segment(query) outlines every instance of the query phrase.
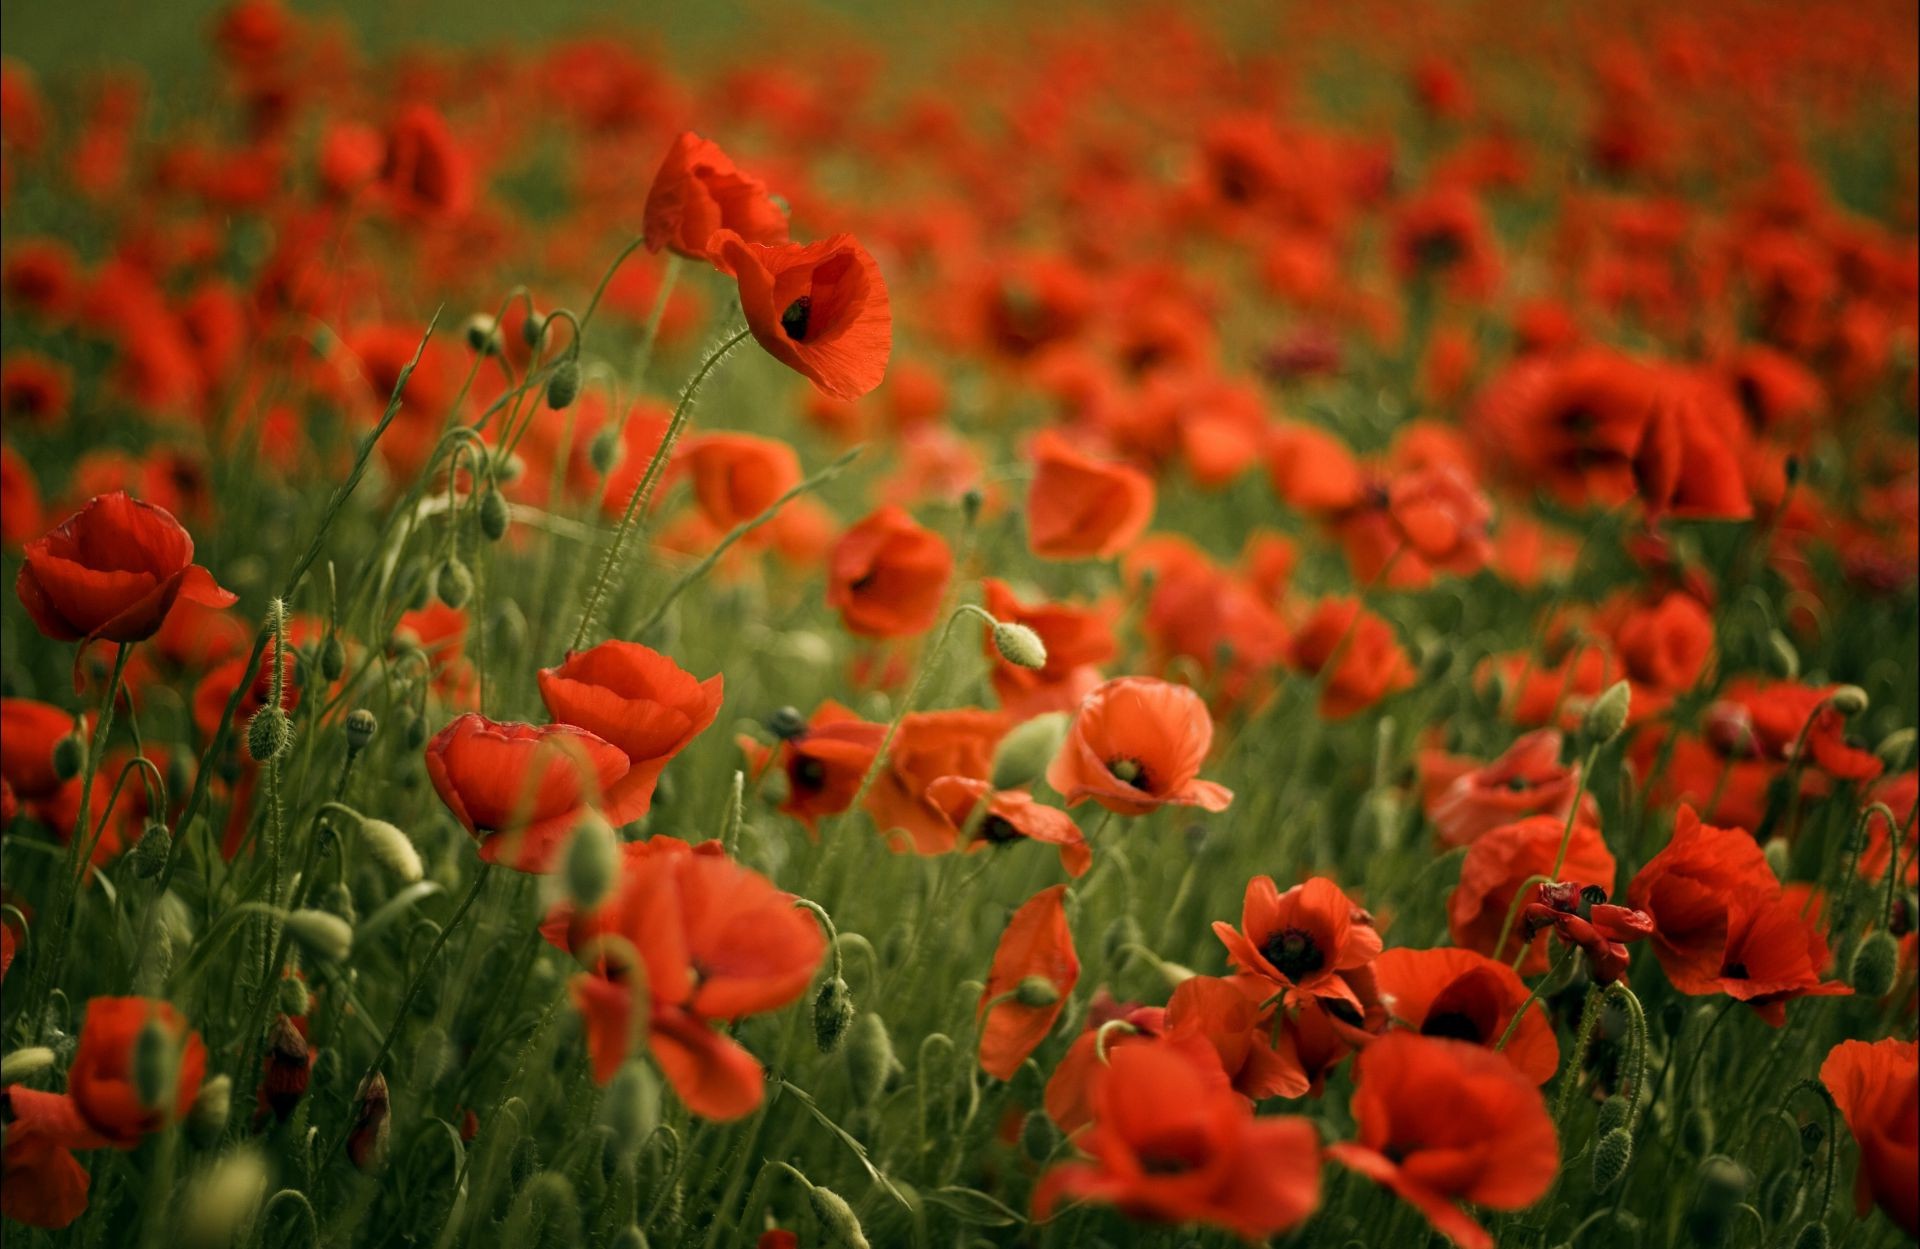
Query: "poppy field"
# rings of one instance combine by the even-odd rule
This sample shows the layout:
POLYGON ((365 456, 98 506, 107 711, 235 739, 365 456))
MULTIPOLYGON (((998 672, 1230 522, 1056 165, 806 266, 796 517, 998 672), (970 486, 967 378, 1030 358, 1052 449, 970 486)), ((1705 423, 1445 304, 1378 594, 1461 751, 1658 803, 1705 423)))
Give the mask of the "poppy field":
POLYGON ((283 0, 231 0, 181 27, 179 57, 43 56, 11 26, 0 68, 0 620, 0 1214, 11 1246, 810 1249, 1149 1246, 1888 1249, 1920 1239, 1920 768, 1920 17, 1882 0, 1175 6, 715 6, 697 43, 662 9, 451 31, 283 0))

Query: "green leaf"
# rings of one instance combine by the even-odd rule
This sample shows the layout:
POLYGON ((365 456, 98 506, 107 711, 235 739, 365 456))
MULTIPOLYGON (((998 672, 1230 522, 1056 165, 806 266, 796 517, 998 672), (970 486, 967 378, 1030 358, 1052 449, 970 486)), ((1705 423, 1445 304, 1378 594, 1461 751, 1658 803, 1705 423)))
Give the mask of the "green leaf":
POLYGON ((946 1210, 965 1223, 988 1227, 998 1227, 1026 1222, 1020 1214, 991 1196, 981 1191, 960 1186, 946 1186, 923 1194, 925 1200, 946 1210))

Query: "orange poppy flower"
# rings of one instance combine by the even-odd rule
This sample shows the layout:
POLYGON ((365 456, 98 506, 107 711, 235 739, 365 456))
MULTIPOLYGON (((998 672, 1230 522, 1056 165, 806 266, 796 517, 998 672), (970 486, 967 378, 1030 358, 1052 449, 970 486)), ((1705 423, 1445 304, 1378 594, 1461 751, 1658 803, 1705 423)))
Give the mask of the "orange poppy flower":
POLYGON ((1153 482, 1144 472, 1126 465, 1102 461, 1081 453, 1056 431, 1044 430, 1034 438, 1029 453, 1036 467, 1027 500, 1028 543, 1034 554, 1047 559, 1109 558, 1125 550, 1143 533, 1153 517, 1155 494, 1153 482))
POLYGON ((1091 1089, 1094 1080, 1118 1046, 1143 1043, 1165 1035, 1167 1008, 1116 1003, 1104 989, 1096 991, 1084 1031, 1075 1039, 1049 1078, 1043 1098, 1045 1111, 1062 1132, 1073 1134, 1092 1120, 1091 1089))
POLYGON ((924 801, 939 810, 949 826, 956 845, 964 834, 966 848, 970 853, 1024 838, 1058 847, 1062 867, 1074 878, 1083 875, 1091 864, 1091 851, 1078 827, 1066 813, 1036 801, 1031 795, 1017 790, 995 790, 988 780, 950 775, 935 780, 924 792, 924 801))
POLYGON ((102 997, 89 1000, 79 1042, 68 1072, 68 1091, 78 1112, 90 1128, 114 1148, 133 1149, 145 1137, 185 1117, 197 1099, 207 1063, 207 1048, 176 1008, 167 1002, 141 997, 102 997), (134 1069, 136 1040, 150 1021, 157 1021, 176 1049, 172 1092, 166 1105, 149 1106, 136 1090, 134 1069))
POLYGON ((1085 698, 1075 715, 1066 740, 1048 770, 1047 781, 1073 806, 1090 798, 1116 814, 1143 815, 1168 804, 1197 806, 1212 812, 1224 811, 1234 796, 1226 787, 1197 777, 1212 743, 1212 720, 1202 699, 1187 687, 1145 677, 1123 677, 1104 683, 1085 698))
MULTIPOLYGON (((1546 875, 1552 869, 1565 829, 1564 818, 1535 816, 1491 830, 1471 844, 1462 863, 1460 881, 1448 899, 1449 930, 1455 944, 1509 964, 1523 943, 1530 947, 1518 970, 1531 976, 1549 968, 1545 932, 1528 939, 1517 912, 1504 945, 1499 938, 1515 897, 1533 876, 1546 875)), ((1577 820, 1559 879, 1598 887, 1610 895, 1617 865, 1595 825, 1577 820)))
POLYGON ((1920 1187, 1916 1183, 1920 1160, 1920 1043, 1889 1037, 1872 1043, 1855 1040, 1843 1041, 1829 1052, 1820 1069, 1820 1078, 1833 1097, 1860 1151, 1855 1197, 1862 1216, 1876 1202, 1891 1221, 1910 1237, 1920 1237, 1920 1187))
POLYGON ((1286 1041, 1287 1011, 1275 1006, 1261 1007, 1271 993, 1271 985, 1262 978, 1244 975, 1225 978, 1192 975, 1175 988, 1167 1006, 1164 1023, 1167 1034, 1180 1039, 1201 1038, 1211 1046, 1235 1091, 1255 1102, 1271 1097, 1298 1097, 1308 1094, 1314 1083, 1286 1041), (1274 1041, 1276 1016, 1280 1024, 1281 1042, 1276 1046, 1274 1041))
POLYGON ((1065 885, 1055 885, 1036 894, 1015 911, 999 941, 976 1013, 981 1017, 979 1053, 981 1068, 996 1079, 1009 1080, 1053 1027, 1081 971, 1064 910, 1065 885))
POLYGON ((737 280, 742 311, 755 340, 773 357, 808 378, 820 391, 837 398, 856 399, 877 387, 885 376, 892 343, 892 316, 886 284, 875 260, 851 235, 837 234, 817 243, 768 246, 748 241, 729 230, 720 230, 710 243, 712 263, 737 280))
MULTIPOLYGON (((1446 947, 1426 950, 1394 949, 1383 951, 1373 962, 1376 983, 1393 1020, 1420 1035, 1456 1039, 1492 1049, 1499 1044, 1530 993, 1526 985, 1509 966, 1473 951, 1446 947)), ((1535 1084, 1545 1084, 1558 1070, 1559 1044, 1543 1005, 1532 1003, 1500 1052, 1535 1084)))
POLYGON ((804 728, 772 750, 747 737, 738 739, 756 776, 778 757, 787 779, 788 793, 779 810, 798 819, 811 833, 820 817, 844 811, 851 805, 886 733, 886 725, 865 721, 837 702, 828 699, 817 710, 804 728))
POLYGON ((649 190, 644 211, 644 238, 648 250, 656 253, 664 247, 690 259, 705 259, 717 233, 725 229, 754 244, 781 245, 788 241, 788 220, 760 180, 740 171, 718 145, 690 131, 678 135, 666 154, 649 190))
MULTIPOLYGON (((687 438, 680 445, 677 457, 691 478, 694 497, 706 520, 722 533, 759 515, 802 479, 798 456, 791 446, 779 440, 735 433, 710 433, 687 438)), ((748 536, 748 541, 763 540, 764 529, 748 536)))
POLYGON ((1225 947, 1232 964, 1242 972, 1268 981, 1273 990, 1342 1001, 1358 1012, 1363 1003, 1340 973, 1364 967, 1382 950, 1382 940, 1369 915, 1350 900, 1331 880, 1317 876, 1281 894, 1271 877, 1263 875, 1250 879, 1245 894, 1240 929, 1218 920, 1212 928, 1225 947))
POLYGON ((1352 452, 1337 436, 1320 428, 1296 422, 1277 423, 1267 435, 1266 464, 1274 494, 1295 510, 1311 516, 1330 516, 1358 505, 1367 496, 1366 478, 1352 452))
POLYGON ((1387 512, 1400 543, 1428 567, 1468 577, 1484 566, 1491 555, 1492 505, 1464 470, 1454 465, 1436 465, 1397 475, 1387 487, 1387 512))
POLYGON ((586 810, 626 775, 631 765, 624 751, 587 730, 568 724, 533 725, 495 722, 468 712, 449 723, 425 747, 426 768, 437 793, 463 827, 478 840, 480 858, 534 874, 547 871, 586 810))
POLYGON ((913 850, 922 854, 942 854, 956 848, 956 831, 945 808, 931 797, 931 786, 945 777, 985 780, 991 773, 994 749, 1010 724, 1002 713, 970 708, 910 714, 901 720, 883 765, 869 793, 865 807, 889 845, 897 851, 913 850))
MULTIPOLYGON (((1426 805, 1440 845, 1447 847, 1465 846, 1493 828, 1536 814, 1564 820, 1579 780, 1579 765, 1561 765, 1562 734, 1548 728, 1522 735, 1495 761, 1460 773, 1437 790, 1426 805)), ((1590 793, 1583 793, 1581 803, 1582 819, 1598 824, 1598 806, 1590 793)))
POLYGON ((923 632, 936 622, 953 567, 953 555, 943 538, 915 523, 903 509, 887 504, 843 532, 828 558, 827 604, 839 611, 846 627, 858 636, 873 638, 907 637, 923 632))
POLYGON ((1536 1086, 1505 1057, 1469 1043, 1396 1032, 1367 1047, 1358 1058, 1352 1108, 1359 1138, 1327 1147, 1328 1156, 1387 1187, 1421 1211, 1433 1226, 1465 1249, 1493 1249, 1494 1238, 1456 1203, 1467 1202, 1502 1210, 1524 1209, 1547 1192, 1559 1165, 1559 1147, 1553 1123, 1536 1086))
POLYGON ((1292 667, 1317 678, 1329 664, 1337 664, 1325 678, 1319 702, 1320 715, 1329 718, 1344 718, 1359 713, 1384 698, 1411 687, 1416 679, 1413 666, 1397 641, 1392 626, 1351 598, 1331 598, 1320 603, 1294 636, 1289 647, 1292 667))
POLYGON ((1255 1117, 1246 1101, 1233 1091, 1208 1048, 1193 1042, 1167 1039, 1115 1048, 1091 1081, 1092 1126, 1074 1140, 1090 1161, 1058 1164, 1043 1176, 1034 1194, 1035 1215, 1044 1219, 1065 1197, 1114 1205, 1130 1217, 1164 1223, 1201 1223, 1225 1228, 1254 1243, 1303 1222, 1319 1202, 1318 1132, 1308 1119, 1290 1116, 1255 1117))
POLYGON ((1022 719, 1057 711, 1071 711, 1101 680, 1097 665, 1110 660, 1116 651, 1109 609, 1103 606, 1083 607, 1057 602, 1023 605, 1004 582, 990 577, 982 581, 985 609, 999 620, 1031 628, 1045 645, 1046 663, 1039 669, 1024 668, 1004 659, 988 636, 982 642, 992 666, 990 677, 998 699, 1009 714, 1022 719))

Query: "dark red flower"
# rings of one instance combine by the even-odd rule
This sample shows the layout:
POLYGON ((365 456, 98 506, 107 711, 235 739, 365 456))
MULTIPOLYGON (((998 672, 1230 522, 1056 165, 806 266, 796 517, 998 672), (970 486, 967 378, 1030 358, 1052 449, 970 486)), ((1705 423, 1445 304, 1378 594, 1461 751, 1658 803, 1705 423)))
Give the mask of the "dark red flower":
POLYGON ((644 234, 647 248, 655 253, 665 247, 692 259, 705 259, 719 231, 729 231, 749 243, 773 246, 787 243, 789 226, 785 214, 769 195, 763 182, 740 171, 718 145, 688 130, 675 138, 656 174, 646 200, 644 234))
POLYGON ((1857 1208, 1862 1215, 1876 1202, 1891 1221, 1910 1237, 1920 1236, 1920 1110, 1920 1046, 1915 1041, 1889 1038, 1873 1042, 1845 1040, 1829 1052, 1820 1070, 1820 1078, 1834 1098, 1860 1151, 1856 1186, 1857 1208))
POLYGON ((840 233, 818 243, 765 245, 749 241, 730 230, 721 230, 710 242, 712 263, 737 280, 742 311, 754 337, 769 354, 807 378, 824 393, 842 399, 856 399, 877 387, 885 376, 892 345, 892 316, 886 284, 875 259, 850 235, 840 233))
POLYGON ((846 627, 858 636, 876 638, 908 637, 923 632, 936 623, 953 567, 953 553, 941 537, 917 524, 902 508, 887 504, 842 533, 828 559, 827 605, 838 610, 846 627))
POLYGON ((61 641, 100 638, 124 643, 152 637, 179 596, 213 608, 235 603, 236 596, 218 586, 207 570, 192 562, 194 545, 191 536, 163 509, 116 492, 98 496, 47 534, 26 544, 15 588, 30 617, 43 634, 61 641))
POLYGON ((625 752, 585 729, 566 724, 535 725, 493 722, 474 712, 449 722, 425 747, 426 769, 437 792, 458 821, 478 841, 481 859, 535 874, 549 870, 562 845, 585 814, 627 774, 630 764, 625 752))

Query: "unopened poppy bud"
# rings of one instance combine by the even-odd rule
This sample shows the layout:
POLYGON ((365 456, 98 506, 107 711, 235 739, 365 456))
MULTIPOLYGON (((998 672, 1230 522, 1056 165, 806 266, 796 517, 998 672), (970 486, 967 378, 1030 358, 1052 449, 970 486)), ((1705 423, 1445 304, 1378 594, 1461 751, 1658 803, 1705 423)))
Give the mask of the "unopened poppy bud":
POLYGON ((1629 1104, 1626 1098, 1616 1094, 1606 1098, 1600 1105, 1594 1130, 1595 1138, 1603 1137, 1613 1130, 1627 1126, 1629 1104))
POLYGON ((466 322, 465 331, 468 344, 472 350, 490 355, 500 354, 502 348, 497 319, 485 314, 476 314, 466 322))
POLYGON ((546 333, 548 321, 546 316, 530 308, 521 325, 521 335, 523 343, 528 347, 537 349, 541 345, 546 333))
POLYGON ((479 526, 484 536, 492 541, 500 541, 506 534, 510 524, 510 510, 504 495, 490 484, 481 496, 479 507, 479 526))
POLYGON ((1066 712, 1055 712, 1037 716, 1019 724, 1002 737, 994 752, 990 782, 996 790, 1020 788, 1040 777, 1057 754, 1066 735, 1070 718, 1066 712))
POLYGON ((395 825, 380 819, 364 818, 360 829, 363 842, 374 860, 405 883, 415 883, 423 878, 423 865, 417 850, 405 833, 395 825))
POLYGON ((307 1091, 311 1073, 311 1052, 307 1041, 286 1014, 279 1014, 269 1029, 261 1083, 261 1097, 278 1120, 284 1122, 307 1091))
POLYGON ((1811 1158, 1815 1156, 1824 1142, 1826 1134, 1823 1126, 1817 1121, 1810 1121, 1801 1125, 1799 1136, 1804 1157, 1811 1158))
POLYGON ((1050 1006, 1059 1001, 1060 995, 1058 987, 1050 980, 1037 975, 1027 977, 1020 981, 1014 995, 1017 1002, 1022 1005, 1032 1007, 1050 1006))
POLYGON ((623 447, 615 431, 608 429, 597 433, 591 441, 589 448, 589 461, 596 472, 604 477, 623 459, 623 447))
POLYGON ((624 1156, 633 1157, 643 1146, 661 1122, 661 1091, 659 1078, 651 1066, 635 1059, 624 1064, 609 1083, 601 1108, 601 1121, 613 1131, 617 1148, 624 1156))
POLYGON ((54 745, 52 753, 52 765, 56 777, 63 782, 77 777, 84 767, 86 755, 86 745, 79 733, 73 732, 59 738, 54 745))
POLYGON ((374 713, 365 708, 355 708, 346 716, 344 729, 349 751, 356 753, 366 747, 377 733, 378 722, 374 713))
POLYGON ((131 1057, 132 1087, 142 1106, 150 1110, 171 1102, 178 1076, 179 1064, 174 1038, 157 1016, 149 1016, 136 1036, 131 1057))
POLYGON ((291 723, 285 712, 278 705, 269 705, 258 711, 248 725, 247 744, 249 756, 257 762, 267 762, 277 757, 290 746, 293 735, 291 723))
POLYGON ((1791 846, 1783 837, 1773 837, 1766 842, 1762 848, 1764 859, 1776 878, 1783 881, 1787 879, 1791 869, 1791 846))
POLYGON ((1716 1138, 1716 1124, 1711 1112, 1703 1106, 1697 1106, 1689 1111, 1683 1118, 1681 1126, 1681 1141, 1690 1153, 1705 1154, 1712 1148, 1716 1138))
POLYGON ((336 916, 350 925, 357 921, 357 914, 351 890, 345 883, 336 882, 322 891, 318 900, 318 907, 329 914, 336 916))
POLYGON ((1026 625, 1002 621, 996 623, 992 632, 994 644, 1000 655, 1009 662, 1019 667, 1038 670, 1044 667, 1048 659, 1044 643, 1038 634, 1026 625))
POLYGON ((584 814, 568 842, 563 861, 562 877, 567 894, 577 909, 583 912, 590 911, 599 905, 611 888, 618 868, 619 853, 613 828, 597 812, 589 811, 584 814))
POLYGON ((508 600, 500 603, 494 611, 491 623, 492 633, 501 650, 506 653, 517 653, 526 645, 527 625, 525 617, 516 604, 508 600))
POLYGON ((856 1012, 849 985, 840 977, 831 977, 821 984, 813 1003, 812 1021, 817 1048, 823 1053, 830 1053, 837 1049, 854 1019, 856 1012))
POLYGON ((404 747, 409 751, 416 751, 423 747, 428 737, 428 729, 418 710, 410 706, 402 707, 401 724, 401 737, 404 747))
POLYGON ((145 828, 136 844, 133 856, 133 868, 135 875, 143 879, 154 879, 164 870, 171 850, 171 838, 166 825, 151 821, 145 828))
POLYGON ((961 499, 962 514, 966 525, 970 527, 977 523, 981 511, 984 505, 985 495, 978 487, 971 487, 964 492, 961 499))
POLYGON ((218 1160, 211 1169, 193 1179, 182 1207, 180 1226, 181 1239, 189 1249, 229 1249, 256 1218, 268 1185, 267 1167, 257 1151, 248 1145, 218 1160))
POLYGON ((376 1072, 363 1082, 358 1092, 355 1120, 347 1140, 347 1151, 355 1166, 363 1172, 377 1171, 385 1164, 390 1134, 390 1114, 388 1086, 383 1074, 376 1072))
POLYGON ((1034 1111, 1028 1115, 1023 1123, 1020 1137, 1023 1150, 1030 1159, 1039 1163, 1051 1157, 1057 1143, 1058 1135, 1049 1117, 1043 1111, 1034 1111))
POLYGON ((1894 938, 1884 932, 1874 932, 1865 937, 1853 956, 1848 980, 1856 992, 1866 997, 1877 999, 1885 996, 1891 989, 1896 977, 1899 954, 1898 945, 1894 938))
POLYGON ((208 1148, 224 1135, 230 1115, 232 1079, 223 1073, 207 1079, 199 1089, 186 1120, 186 1128, 189 1138, 200 1148, 208 1148))
POLYGON ((1797 650, 1783 632, 1774 628, 1768 635, 1768 644, 1775 669, 1781 676, 1790 681, 1799 679, 1800 662, 1797 650))
POLYGON ((556 365, 548 381, 545 396, 546 406, 552 410, 564 410, 572 404, 577 396, 581 382, 581 370, 576 360, 569 356, 556 365))
POLYGON ((847 1044, 847 1062, 850 1081, 857 1102, 863 1105, 875 1103, 883 1091, 895 1062, 893 1046, 884 1021, 874 1012, 866 1012, 855 1018, 847 1044))
POLYGON ((350 956, 352 944, 352 928, 342 917, 325 911, 304 908, 289 912, 285 921, 288 932, 308 951, 325 961, 344 962, 350 956))
POLYGON ((1907 727, 1895 731, 1884 738, 1875 749, 1875 753, 1889 769, 1898 770, 1914 747, 1917 735, 1915 728, 1907 727))
POLYGON ((1631 708, 1631 691, 1628 682, 1624 680, 1615 683, 1594 699, 1586 711, 1581 730, 1590 742, 1598 744, 1608 743, 1615 739, 1625 727, 1631 708))
POLYGON ((53 1049, 43 1046, 32 1046, 13 1051, 0 1058, 0 1085, 11 1085, 27 1079, 53 1066, 56 1057, 53 1049))
POLYGON ((1621 1179, 1631 1162, 1632 1156, 1632 1137, 1625 1128, 1616 1128, 1600 1137, 1593 1156, 1592 1167, 1593 1186, 1596 1192, 1605 1192, 1621 1179))
POLYGON ((287 1015, 297 1018, 304 1017, 311 1008, 311 995, 302 979, 295 976, 288 976, 282 980, 278 992, 280 1010, 287 1015))
POLYGON ((470 568, 456 555, 450 555, 439 566, 435 579, 435 592, 442 603, 449 608, 461 608, 471 599, 474 589, 474 581, 470 568))
POLYGON ((793 740, 805 733, 808 727, 806 719, 797 708, 790 706, 782 706, 774 711, 766 721, 767 728, 777 737, 783 740, 793 740))
POLYGON ((329 682, 338 680, 345 671, 347 657, 344 643, 337 633, 329 632, 322 644, 319 656, 319 666, 322 677, 329 682))
POLYGON ((812 1186, 808 1193, 809 1202, 815 1215, 833 1242, 845 1249, 869 1249, 869 1243, 851 1206, 834 1191, 820 1186, 812 1186))
POLYGON ((1794 1249, 1829 1249, 1830 1235, 1824 1223, 1813 1222, 1804 1227, 1794 1241, 1794 1249))

